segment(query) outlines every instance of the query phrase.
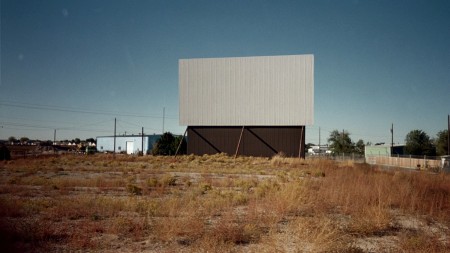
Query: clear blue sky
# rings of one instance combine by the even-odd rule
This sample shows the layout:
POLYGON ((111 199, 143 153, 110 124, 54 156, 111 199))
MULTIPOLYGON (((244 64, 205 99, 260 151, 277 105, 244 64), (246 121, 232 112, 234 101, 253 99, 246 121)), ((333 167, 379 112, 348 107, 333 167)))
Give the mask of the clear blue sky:
POLYGON ((1 0, 1 73, 0 96, 0 139, 26 136, 32 139, 52 140, 55 128, 59 139, 86 138, 113 134, 114 117, 118 117, 117 132, 138 134, 143 126, 145 133, 161 133, 163 124, 162 115, 165 106, 165 130, 180 134, 184 133, 184 127, 178 125, 178 59, 185 58, 305 54, 315 54, 315 125, 307 127, 307 142, 318 143, 319 127, 321 128, 321 143, 326 142, 329 132, 335 129, 349 131, 353 141, 390 142, 390 125, 394 122, 394 142, 403 144, 406 133, 414 129, 421 129, 433 138, 439 130, 447 129, 447 116, 450 112, 450 1, 404 1, 322 0, 300 1, 222 1, 173 1, 49 0, 41 1, 1 0))

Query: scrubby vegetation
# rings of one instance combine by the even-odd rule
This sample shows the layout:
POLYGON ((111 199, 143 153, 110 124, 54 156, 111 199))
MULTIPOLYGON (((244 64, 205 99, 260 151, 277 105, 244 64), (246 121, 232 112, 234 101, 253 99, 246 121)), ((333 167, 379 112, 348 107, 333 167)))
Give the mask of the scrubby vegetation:
POLYGON ((178 154, 184 154, 186 153, 187 144, 185 139, 183 139, 183 136, 175 136, 171 133, 169 132, 165 132, 161 137, 155 144, 153 148, 151 153, 154 155, 164 155, 164 156, 177 154, 176 152, 178 151, 178 154))
POLYGON ((0 234, 1 252, 88 251, 122 252, 127 251, 160 252, 412 252, 450 252, 450 175, 412 171, 386 170, 364 164, 338 163, 327 160, 304 160, 277 156, 270 159, 245 157, 232 158, 224 155, 167 157, 157 156, 140 157, 98 154, 93 156, 63 156, 51 158, 13 160, 0 163, 0 234))

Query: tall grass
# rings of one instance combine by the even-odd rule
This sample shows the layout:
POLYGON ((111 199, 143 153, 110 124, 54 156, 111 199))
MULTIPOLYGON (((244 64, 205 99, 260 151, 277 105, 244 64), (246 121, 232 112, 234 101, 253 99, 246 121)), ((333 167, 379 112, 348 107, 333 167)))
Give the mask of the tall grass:
POLYGON ((434 246, 429 248, 436 252, 448 250, 449 244, 444 242, 450 238, 450 175, 403 171, 388 171, 362 164, 338 163, 327 160, 307 160, 277 156, 271 159, 243 157, 234 159, 223 154, 210 156, 153 157, 103 156, 71 157, 53 158, 11 162, 2 167, 3 176, 0 188, 0 215, 3 234, 10 234, 8 248, 21 251, 69 250, 102 251, 120 243, 136 251, 154 250, 163 251, 228 252, 232 251, 279 252, 364 252, 355 242, 364 238, 397 236, 396 251, 421 252, 431 240, 434 246), (431 229, 406 228, 398 221, 398 216, 425 219, 427 223, 442 224, 431 229), (439 236, 426 232, 439 230, 439 236))

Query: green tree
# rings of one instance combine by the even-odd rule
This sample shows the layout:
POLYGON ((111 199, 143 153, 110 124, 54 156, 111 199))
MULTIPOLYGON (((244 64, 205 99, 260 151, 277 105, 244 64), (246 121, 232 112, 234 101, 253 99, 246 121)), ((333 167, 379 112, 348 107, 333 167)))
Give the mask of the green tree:
POLYGON ((176 150, 180 141, 182 137, 175 137, 172 133, 168 132, 165 132, 161 137, 155 144, 154 149, 153 147, 152 154, 155 155, 175 155, 176 150))
POLYGON ((10 136, 8 139, 8 141, 10 144, 14 144, 17 140, 14 136, 10 136))
POLYGON ((20 140, 21 143, 23 144, 29 141, 29 138, 27 137, 21 137, 20 140))
POLYGON ((178 154, 186 154, 187 152, 187 144, 186 139, 183 139, 183 136, 179 136, 177 137, 176 137, 174 145, 175 151, 176 151, 180 143, 180 141, 182 141, 181 145, 178 151, 178 154))
POLYGON ((330 148, 334 153, 352 153, 354 150, 354 145, 351 140, 349 132, 344 131, 342 132, 337 131, 339 130, 335 130, 330 133, 328 140, 330 148))
POLYGON ((47 141, 41 141, 40 144, 42 146, 52 146, 53 145, 53 141, 49 140, 45 140, 47 141))
POLYGON ((365 150, 365 145, 363 140, 361 139, 357 141, 354 148, 355 153, 360 154, 364 154, 365 150))
POLYGON ((436 150, 436 154, 440 156, 445 155, 447 154, 448 150, 448 130, 442 130, 444 131, 440 131, 437 133, 437 137, 435 141, 436 150))
POLYGON ((435 151, 432 145, 432 140, 431 142, 430 138, 424 131, 420 130, 411 130, 406 136, 405 141, 406 145, 405 148, 407 153, 411 155, 435 155, 435 151))
POLYGON ((307 150, 313 146, 315 146, 315 144, 311 143, 307 143, 305 146, 305 150, 307 150))
POLYGON ((85 140, 87 143, 96 143, 96 140, 93 138, 89 138, 85 140))

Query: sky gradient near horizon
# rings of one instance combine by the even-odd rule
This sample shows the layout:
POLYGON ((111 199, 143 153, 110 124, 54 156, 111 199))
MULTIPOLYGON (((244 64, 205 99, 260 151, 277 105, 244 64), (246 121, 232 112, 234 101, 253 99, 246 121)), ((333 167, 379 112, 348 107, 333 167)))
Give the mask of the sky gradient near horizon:
POLYGON ((447 127, 447 116, 450 112, 450 1, 377 1, 362 0, 272 1, 260 0, 202 1, 163 1, 49 0, 43 1, 1 0, 1 38, 0 129, 0 140, 11 136, 52 141, 55 128, 58 140, 113 135, 115 117, 117 119, 117 134, 139 134, 142 126, 146 134, 161 133, 163 126, 163 108, 165 108, 164 130, 183 135, 185 127, 178 123, 178 60, 187 58, 309 54, 315 54, 315 124, 307 127, 306 142, 319 143, 319 126, 323 145, 333 129, 348 131, 353 141, 380 142, 390 143, 390 126, 394 123, 394 143, 403 143, 406 135, 410 130, 421 129, 431 137, 447 127))

